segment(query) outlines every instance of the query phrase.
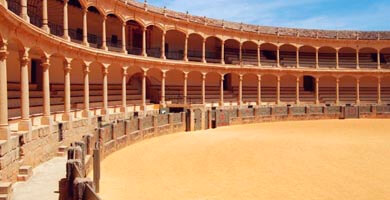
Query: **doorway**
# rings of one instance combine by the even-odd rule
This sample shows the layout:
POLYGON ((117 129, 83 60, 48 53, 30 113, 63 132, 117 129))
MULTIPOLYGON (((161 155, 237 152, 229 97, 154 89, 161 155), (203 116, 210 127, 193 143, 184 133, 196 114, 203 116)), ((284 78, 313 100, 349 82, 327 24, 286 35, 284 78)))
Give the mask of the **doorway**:
POLYGON ((314 92, 315 88, 315 81, 313 77, 311 76, 305 76, 304 75, 303 80, 304 91, 307 91, 314 92))

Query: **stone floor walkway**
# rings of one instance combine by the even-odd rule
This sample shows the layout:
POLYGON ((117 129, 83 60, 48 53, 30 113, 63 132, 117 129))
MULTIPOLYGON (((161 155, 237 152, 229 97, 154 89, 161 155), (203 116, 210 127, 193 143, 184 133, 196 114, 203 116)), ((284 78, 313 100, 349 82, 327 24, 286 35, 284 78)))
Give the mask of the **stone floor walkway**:
POLYGON ((57 190, 58 192, 58 185, 61 178, 65 177, 66 157, 56 157, 40 165, 33 170, 33 176, 26 182, 19 182, 14 185, 14 200, 58 200, 59 196, 57 190))

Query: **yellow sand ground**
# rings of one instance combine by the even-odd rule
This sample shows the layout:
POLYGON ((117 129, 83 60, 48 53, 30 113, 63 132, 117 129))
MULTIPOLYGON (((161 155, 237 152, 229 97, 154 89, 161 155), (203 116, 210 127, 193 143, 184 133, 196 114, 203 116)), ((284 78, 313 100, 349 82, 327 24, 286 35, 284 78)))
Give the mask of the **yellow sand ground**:
POLYGON ((113 154, 103 161, 102 165, 101 196, 105 200, 204 200, 256 199, 275 200, 383 200, 390 199, 390 120, 326 120, 320 121, 282 122, 234 126, 192 133, 179 133, 146 140, 128 147, 113 154))

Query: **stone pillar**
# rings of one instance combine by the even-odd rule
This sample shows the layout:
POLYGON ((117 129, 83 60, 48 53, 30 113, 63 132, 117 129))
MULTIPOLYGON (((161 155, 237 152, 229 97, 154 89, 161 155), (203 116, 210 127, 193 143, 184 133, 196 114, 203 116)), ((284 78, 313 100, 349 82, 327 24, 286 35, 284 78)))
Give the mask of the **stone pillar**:
POLYGON ((320 104, 319 97, 319 77, 316 77, 315 79, 316 83, 315 88, 315 104, 318 105, 320 104))
POLYGON ((27 6, 27 0, 20 0, 21 6, 21 12, 20 14, 21 18, 28 22, 30 22, 30 19, 28 15, 27 6))
POLYGON ((202 62, 205 63, 206 63, 206 40, 204 37, 202 45, 202 62))
POLYGON ((63 29, 64 33, 63 34, 63 38, 66 40, 70 41, 69 33, 68 16, 68 1, 70 0, 64 0, 63 13, 63 25, 64 23, 63 29))
POLYGON ((377 85, 378 83, 377 88, 377 104, 381 104, 382 103, 381 96, 381 77, 378 77, 378 81, 377 85))
POLYGON ((336 105, 339 105, 339 84, 340 80, 337 76, 336 81, 336 105))
POLYGON ((147 30, 145 26, 143 29, 142 45, 142 56, 147 57, 146 46, 146 30, 147 30))
POLYGON ((225 42, 223 39, 222 41, 221 44, 222 42, 221 47, 221 64, 225 64, 225 59, 224 61, 225 57, 224 56, 225 52, 225 48, 224 50, 225 46, 225 42))
POLYGON ((276 104, 278 104, 279 106, 280 102, 280 79, 281 79, 279 75, 277 77, 277 89, 276 87, 277 91, 277 95, 276 104))
POLYGON ((238 101, 238 105, 242 105, 243 102, 242 89, 243 76, 241 73, 239 76, 239 88, 238 101))
POLYGON ((43 115, 41 119, 41 124, 44 125, 52 125, 52 121, 50 109, 50 88, 49 69, 50 65, 49 62, 49 58, 45 57, 43 58, 42 59, 42 64, 41 64, 43 72, 42 78, 43 78, 42 82, 43 102, 43 115))
POLYGON ((50 29, 48 25, 48 13, 47 0, 42 0, 42 29, 48 33, 50 33, 50 29))
POLYGON ((261 74, 257 75, 258 79, 257 92, 257 105, 260 106, 261 104, 261 75, 259 75, 261 74))
POLYGON ((28 51, 26 50, 22 58, 20 63, 21 65, 21 79, 20 77, 21 83, 21 112, 21 120, 19 124, 19 131, 30 131, 32 127, 31 126, 30 113, 29 108, 30 110, 29 99, 29 71, 28 67, 29 67, 30 60, 28 56, 28 51))
MULTIPOLYGON (((166 33, 164 30, 162 33, 162 37, 161 52, 161 59, 166 59, 165 50, 165 39, 166 33)), ((185 56, 186 58, 186 54, 185 52, 185 56)), ((187 39, 186 40, 187 42, 187 39)))
POLYGON ((339 69, 339 48, 336 48, 336 69, 339 69))
POLYGON ((380 49, 378 49, 377 52, 377 69, 380 70, 381 68, 381 58, 380 49))
POLYGON ((0 47, 0 111, 1 109, 0 116, 0 140, 8 140, 10 137, 10 133, 8 123, 8 96, 7 89, 8 91, 7 82, 7 64, 6 59, 8 54, 7 50, 6 45, 4 45, 0 47))
POLYGON ((301 48, 297 47, 296 54, 296 67, 299 68, 300 66, 300 56, 299 58, 300 54, 299 49, 301 48))
POLYGON ((146 110, 146 84, 147 70, 145 70, 143 71, 142 82, 142 108, 145 112, 146 110))
POLYGON ((70 62, 66 61, 64 63, 64 113, 62 117, 62 120, 65 121, 72 121, 72 115, 70 114, 71 106, 71 86, 70 77, 71 67, 70 62))
POLYGON ((185 43, 184 54, 184 59, 183 57, 184 61, 188 61, 188 43, 189 37, 186 33, 185 39, 185 43))
POLYGON ((90 117, 89 94, 89 74, 90 70, 89 68, 89 64, 85 64, 84 67, 84 104, 83 117, 89 118, 90 117))
POLYGON ((185 101, 182 103, 187 104, 187 84, 188 76, 188 72, 184 72, 184 80, 183 95, 183 99, 184 97, 183 101, 185 101))
POLYGON ((298 75, 296 78, 296 104, 299 105, 300 103, 300 78, 298 75))
POLYGON ((166 71, 164 70, 162 70, 161 77, 162 75, 161 79, 162 77, 161 84, 161 97, 160 104, 165 107, 165 85, 166 75, 166 71))
POLYGON ((243 65, 243 59, 242 55, 243 43, 240 43, 239 46, 239 61, 240 65, 243 65))
POLYGON ((257 47, 257 57, 258 67, 261 67, 261 44, 259 43, 257 47))
POLYGON ((356 69, 360 69, 359 58, 359 50, 357 47, 356 52, 356 69))
POLYGON ((360 103, 360 79, 361 78, 357 77, 356 82, 356 104, 359 105, 360 103))
POLYGON ((88 33, 87 18, 88 10, 87 8, 83 8, 83 45, 88 46, 89 46, 88 39, 88 33))
POLYGON ((128 54, 126 46, 126 24, 127 26, 126 22, 123 22, 122 27, 122 53, 128 54))
POLYGON ((101 113, 104 115, 108 115, 109 114, 108 107, 108 67, 104 66, 102 67, 103 83, 103 108, 101 113))
POLYGON ((315 56, 316 58, 316 62, 315 66, 318 70, 319 66, 319 48, 317 47, 315 48, 316 52, 315 56))
POLYGON ((206 104, 206 91, 205 86, 206 88, 205 84, 206 86, 206 73, 202 73, 202 104, 206 104))
POLYGON ((220 81, 220 106, 224 106, 224 74, 221 74, 220 81))
POLYGON ((103 16, 102 23, 102 45, 101 49, 106 50, 108 50, 107 45, 106 39, 107 41, 106 32, 106 24, 107 16, 103 16))
POLYGON ((280 64, 280 47, 278 44, 277 49, 277 67, 280 68, 281 67, 280 64))
POLYGON ((126 113, 127 109, 127 77, 128 73, 127 71, 128 67, 122 67, 122 103, 121 112, 122 112, 126 113))

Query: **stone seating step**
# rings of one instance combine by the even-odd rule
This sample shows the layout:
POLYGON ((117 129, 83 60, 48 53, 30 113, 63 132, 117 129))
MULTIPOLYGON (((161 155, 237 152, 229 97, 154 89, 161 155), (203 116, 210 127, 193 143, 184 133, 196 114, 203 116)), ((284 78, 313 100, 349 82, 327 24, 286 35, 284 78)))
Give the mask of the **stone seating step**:
POLYGON ((58 149, 57 156, 60 157, 65 156, 68 148, 67 146, 59 146, 58 149))
POLYGON ((10 200, 12 199, 12 195, 13 191, 12 184, 11 182, 0 182, 0 200, 10 200))

